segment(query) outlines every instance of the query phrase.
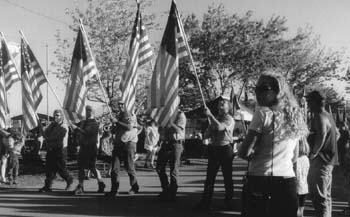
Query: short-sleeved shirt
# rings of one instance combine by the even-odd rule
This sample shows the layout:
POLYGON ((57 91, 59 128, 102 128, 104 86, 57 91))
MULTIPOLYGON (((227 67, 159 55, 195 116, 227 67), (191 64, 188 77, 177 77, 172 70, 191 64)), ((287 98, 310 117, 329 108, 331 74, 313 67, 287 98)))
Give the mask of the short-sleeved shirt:
POLYGON ((294 177, 295 175, 293 168, 293 163, 294 151, 298 143, 298 139, 283 138, 282 135, 284 127, 280 124, 284 122, 284 113, 278 110, 273 112, 269 107, 259 107, 254 114, 249 129, 261 134, 254 148, 254 153, 249 165, 249 175, 266 176, 272 175, 275 176, 294 177), (273 123, 273 114, 275 114, 275 120, 273 123))
POLYGON ((211 146, 223 146, 231 144, 233 141, 233 133, 235 122, 231 115, 227 114, 225 115, 216 117, 216 118, 219 122, 225 126, 225 130, 221 131, 220 131, 210 124, 209 125, 209 133, 211 140, 211 146))
POLYGON ((136 115, 132 113, 124 112, 122 112, 119 116, 118 120, 119 120, 124 123, 129 124, 132 126, 132 130, 131 128, 130 130, 119 124, 118 123, 115 129, 116 141, 117 143, 124 142, 122 143, 132 142, 137 143, 138 139, 137 120, 136 115))
POLYGON ((165 129, 165 139, 168 141, 180 141, 185 140, 185 132, 186 124, 187 120, 185 115, 183 112, 179 112, 181 113, 178 113, 175 120, 174 121, 174 125, 175 125, 180 128, 180 131, 177 131, 171 127, 165 129))

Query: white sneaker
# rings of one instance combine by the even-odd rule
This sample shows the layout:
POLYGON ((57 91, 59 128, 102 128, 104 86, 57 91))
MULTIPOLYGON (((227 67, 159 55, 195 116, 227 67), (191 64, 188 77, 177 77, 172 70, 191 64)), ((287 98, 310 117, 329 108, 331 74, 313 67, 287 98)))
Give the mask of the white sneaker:
POLYGON ((134 157, 133 161, 136 162, 138 160, 139 156, 137 153, 134 155, 134 157))

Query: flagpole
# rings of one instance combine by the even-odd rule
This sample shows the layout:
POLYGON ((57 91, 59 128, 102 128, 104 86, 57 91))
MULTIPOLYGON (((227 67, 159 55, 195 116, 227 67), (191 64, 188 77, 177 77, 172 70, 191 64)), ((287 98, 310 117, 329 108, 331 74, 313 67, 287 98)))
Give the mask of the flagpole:
MULTIPOLYGON (((110 115, 112 118, 112 112, 110 107, 108 103, 109 101, 107 96, 102 82, 100 78, 99 71, 97 70, 96 76, 101 87, 104 99, 105 99, 105 102, 107 106, 110 115)), ((80 25, 81 30, 82 30, 86 37, 87 37, 87 35, 85 31, 85 29, 82 22, 82 19, 79 19, 80 25)), ((92 51, 90 46, 88 42, 87 45, 88 49, 91 54, 91 56, 92 60, 96 63, 93 54, 92 56, 92 51)))
MULTIPOLYGON (((56 93, 56 92, 45 74, 44 72, 43 75, 44 76, 46 80, 48 85, 53 93, 56 99, 59 104, 59 105, 63 110, 63 105, 58 96, 56 93)), ((22 39, 26 42, 24 43, 28 44, 28 42, 25 36, 24 37, 24 33, 20 30, 18 31, 20 32, 22 39)), ((69 121, 69 118, 67 117, 65 112, 63 112, 65 117, 66 117, 67 121, 69 121)))
MULTIPOLYGON (((49 50, 48 43, 46 43, 46 75, 47 79, 49 75, 49 50)), ((49 88, 48 81, 46 86, 47 96, 47 126, 49 123, 49 88)))
MULTIPOLYGON (((199 79, 197 71, 195 66, 194 63, 193 57, 191 52, 190 49, 187 39, 187 37, 185 33, 184 28, 183 28, 181 20, 179 20, 180 18, 179 14, 177 10, 177 7, 175 7, 175 12, 177 16, 179 26, 181 30, 184 34, 183 33, 184 41, 186 46, 188 51, 189 51, 190 61, 194 71, 195 75, 199 88, 203 103, 206 108, 206 106, 205 99, 203 93, 199 79)), ((172 1, 176 2, 174 0, 172 1)))

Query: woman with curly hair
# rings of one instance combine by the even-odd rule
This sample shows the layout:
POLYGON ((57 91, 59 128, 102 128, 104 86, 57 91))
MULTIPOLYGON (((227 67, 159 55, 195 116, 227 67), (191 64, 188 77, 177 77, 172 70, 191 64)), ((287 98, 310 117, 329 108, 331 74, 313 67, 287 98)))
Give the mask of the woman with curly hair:
POLYGON ((259 78, 255 88, 256 97, 258 106, 255 112, 246 137, 239 151, 239 157, 249 160, 247 181, 244 185, 243 194, 243 205, 242 216, 267 216, 272 217, 276 216, 292 217, 296 217, 298 208, 295 175, 293 168, 293 163, 298 156, 298 142, 300 138, 305 137, 308 133, 308 129, 304 119, 303 113, 291 91, 283 75, 275 70, 271 70, 262 74, 259 78))

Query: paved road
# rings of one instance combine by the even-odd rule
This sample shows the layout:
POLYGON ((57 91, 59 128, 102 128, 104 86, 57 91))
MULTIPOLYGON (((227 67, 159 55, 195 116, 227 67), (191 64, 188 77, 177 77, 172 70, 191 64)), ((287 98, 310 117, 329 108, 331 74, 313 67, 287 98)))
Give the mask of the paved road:
MULTIPOLYGON (((86 194, 82 196, 73 196, 69 193, 62 190, 66 185, 63 181, 58 179, 54 185, 54 192, 50 193, 40 193, 36 190, 41 187, 44 179, 43 174, 39 175, 22 175, 19 180, 20 184, 15 188, 2 185, 0 189, 0 216, 43 216, 47 217, 58 216, 99 216, 152 217, 171 217, 175 216, 184 217, 213 217, 240 216, 240 197, 242 185, 242 178, 246 165, 244 161, 236 159, 234 162, 234 172, 235 194, 233 206, 231 210, 225 210, 223 205, 224 189, 221 173, 219 173, 215 188, 214 203, 215 211, 209 213, 195 208, 195 204, 199 201, 203 187, 203 183, 205 178, 206 160, 200 159, 191 159, 191 165, 181 167, 181 178, 178 197, 176 203, 170 203, 160 202, 154 199, 160 190, 158 177, 154 171, 142 168, 143 161, 138 161, 138 177, 141 188, 140 194, 130 196, 125 193, 129 190, 128 178, 125 172, 121 181, 120 195, 114 199, 104 198, 101 194, 95 193, 97 189, 96 179, 86 180, 85 186, 86 194)), ((342 216, 337 213, 346 206, 345 197, 342 187, 342 180, 340 175, 335 175, 333 193, 334 199, 333 203, 334 211, 333 216, 342 216)), ((314 216, 309 199, 307 200, 306 216, 314 216)), ((110 188, 110 182, 108 178, 104 178, 108 189, 110 188)))

